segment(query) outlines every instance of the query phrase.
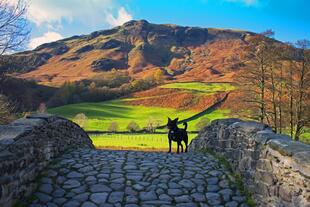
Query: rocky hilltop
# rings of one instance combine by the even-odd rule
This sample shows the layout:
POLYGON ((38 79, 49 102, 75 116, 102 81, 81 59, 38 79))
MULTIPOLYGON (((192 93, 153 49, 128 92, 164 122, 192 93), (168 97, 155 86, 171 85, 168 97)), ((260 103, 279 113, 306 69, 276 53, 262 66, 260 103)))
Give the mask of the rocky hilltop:
POLYGON ((158 68, 164 71, 167 76, 174 79, 188 80, 213 81, 219 78, 227 80, 231 78, 235 71, 244 66, 242 58, 242 45, 246 44, 247 38, 255 34, 250 32, 207 28, 191 27, 186 27, 168 24, 152 24, 144 20, 136 21, 132 20, 120 26, 107 30, 97 31, 87 35, 75 36, 50 43, 44 44, 31 51, 27 51, 4 57, 4 61, 0 67, 1 71, 18 72, 18 77, 29 79, 33 79, 44 84, 54 84, 58 85, 68 81, 75 81, 89 78, 99 73, 103 73, 113 69, 128 70, 130 76, 145 76, 153 72, 158 68))

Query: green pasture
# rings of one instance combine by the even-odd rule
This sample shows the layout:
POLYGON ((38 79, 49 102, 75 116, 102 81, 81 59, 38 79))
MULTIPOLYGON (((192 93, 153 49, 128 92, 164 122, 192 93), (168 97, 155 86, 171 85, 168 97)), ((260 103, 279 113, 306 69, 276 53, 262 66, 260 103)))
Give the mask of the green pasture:
MULTIPOLYGON (((106 133, 108 134, 92 135, 90 136, 96 148, 100 148, 121 149, 129 149, 155 151, 168 151, 169 148, 167 134, 144 134, 140 133, 134 134, 116 134, 112 133, 110 134, 106 133)), ((189 135, 189 142, 198 135, 191 133, 189 135)), ((173 151, 176 151, 177 144, 173 141, 172 146, 173 151)), ((185 146, 183 142, 183 146, 185 146)))
POLYGON ((310 144, 310 132, 307 132, 301 135, 303 136, 300 137, 300 141, 304 142, 305 143, 310 144))
MULTIPOLYGON (((301 134, 300 139, 299 141, 304 142, 302 143, 310 144, 310 128, 306 127, 304 128, 304 132, 301 134)), ((283 134, 290 136, 290 131, 287 127, 287 129, 283 129, 282 131, 282 135, 283 134)), ((293 136, 294 138, 294 135, 293 136)))
MULTIPOLYGON (((107 131, 111 122, 117 122, 118 126, 118 131, 127 131, 127 126, 131 121, 135 121, 141 129, 147 126, 150 121, 158 123, 158 125, 165 125, 168 117, 174 118, 179 117, 179 120, 185 119, 195 115, 199 111, 187 110, 178 110, 171 108, 136 106, 129 105, 127 102, 135 98, 126 99, 121 99, 96 103, 84 103, 67 105, 60 107, 49 109, 48 112, 54 114, 62 116, 66 118, 73 119, 78 113, 83 113, 88 117, 87 123, 83 128, 89 131, 107 131)), ((173 83, 164 85, 159 87, 166 88, 177 88, 177 89, 208 94, 213 94, 218 92, 234 90, 235 87, 227 83, 212 83, 190 82, 185 83, 173 83)), ((196 131, 197 129, 196 125, 202 118, 206 117, 211 121, 215 119, 225 118, 229 117, 230 110, 226 109, 224 110, 216 110, 202 116, 188 123, 188 131, 196 131)))
POLYGON ((237 88, 234 86, 228 83, 211 83, 191 82, 184 82, 182 83, 174 83, 166 84, 159 87, 162 88, 167 88, 174 89, 187 90, 195 92, 197 92, 209 95, 214 94, 221 92, 224 92, 231 91, 237 88))
MULTIPOLYGON (((86 103, 66 105, 65 106, 49 109, 48 112, 54 114, 59 115, 72 120, 76 115, 80 113, 84 113, 88 118, 87 123, 84 127, 85 130, 90 131, 107 131, 109 126, 111 122, 117 122, 119 127, 117 131, 127 131, 127 126, 131 121, 135 121, 139 125, 141 129, 147 126, 148 121, 158 122, 159 125, 165 125, 168 117, 174 118, 179 117, 180 120, 190 117, 198 112, 189 110, 185 111, 168 108, 157 107, 135 106, 128 105, 126 101, 120 99, 116 100, 96 103, 86 103)), ((202 117, 207 117, 211 120, 228 117, 229 115, 229 110, 216 110, 211 113, 205 115, 202 117)), ((188 130, 191 131, 195 131, 197 130, 195 126, 197 122, 199 122, 200 118, 190 122, 188 130)))
MULTIPOLYGON (((197 111, 189 110, 178 110, 171 108, 137 106, 129 105, 128 102, 135 99, 136 98, 125 99, 121 99, 96 103, 84 103, 67 105, 60 107, 48 109, 48 112, 54 114, 59 115, 72 120, 78 113, 84 113, 87 117, 86 125, 82 127, 88 131, 108 131, 109 126, 112 122, 116 122, 118 125, 118 131, 127 131, 127 126, 131 121, 135 121, 139 125, 140 129, 146 127, 149 121, 155 122, 159 125, 165 125, 168 117, 173 118, 179 117, 179 120, 187 119, 198 113, 197 111)), ((165 149, 166 143, 166 135, 160 134, 104 134, 106 135, 92 136, 93 141, 97 147, 120 147, 141 148, 151 149, 156 147, 165 149)), ((200 94, 212 94, 225 91, 230 91, 235 89, 235 87, 227 83, 211 83, 190 82, 186 83, 173 83, 160 86, 162 88, 172 88, 189 91, 200 94)), ((198 131, 196 124, 206 117, 211 121, 217 119, 227 118, 232 116, 229 109, 217 109, 188 122, 188 131, 198 131)), ((301 141, 310 144, 310 131, 308 128, 305 133, 301 136, 301 141)), ((156 130, 159 132, 167 131, 166 129, 156 130)), ((152 98, 150 97, 141 97, 144 98, 152 98)), ((181 124, 179 127, 184 128, 181 124)))
MULTIPOLYGON (((306 127, 304 128, 304 132, 300 137, 300 141, 306 143, 306 144, 310 144, 310 128, 306 127)), ((286 133, 289 135, 289 132, 286 133)))

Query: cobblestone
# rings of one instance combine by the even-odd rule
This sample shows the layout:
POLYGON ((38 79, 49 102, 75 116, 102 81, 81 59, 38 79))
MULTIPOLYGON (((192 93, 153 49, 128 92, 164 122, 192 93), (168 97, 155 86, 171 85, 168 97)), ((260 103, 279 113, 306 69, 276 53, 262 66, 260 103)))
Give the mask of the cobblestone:
POLYGON ((231 181, 227 179, 231 177, 229 172, 222 167, 215 158, 207 154, 197 153, 172 154, 157 152, 116 151, 80 149, 64 155, 56 160, 55 164, 50 165, 42 175, 39 188, 35 194, 37 198, 28 206, 49 206, 53 207, 68 206, 94 207, 109 206, 115 207, 120 206, 132 207, 141 206, 174 206, 187 207, 220 206, 246 206, 245 199, 235 187, 230 187, 231 181))

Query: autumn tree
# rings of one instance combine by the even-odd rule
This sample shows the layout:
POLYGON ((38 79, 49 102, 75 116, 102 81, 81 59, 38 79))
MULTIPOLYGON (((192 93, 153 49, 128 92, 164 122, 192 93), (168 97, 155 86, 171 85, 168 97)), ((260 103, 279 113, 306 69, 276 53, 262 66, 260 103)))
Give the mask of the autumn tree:
POLYGON ((266 114, 267 120, 269 120, 269 123, 273 128, 275 132, 281 131, 282 123, 282 104, 283 88, 283 84, 282 86, 283 80, 282 58, 281 53, 282 51, 279 44, 272 42, 274 43, 270 43, 269 48, 267 52, 270 57, 269 62, 266 68, 266 100, 265 98, 266 114))
POLYGON ((154 79, 157 84, 159 84, 163 82, 164 78, 164 71, 159 68, 160 69, 157 69, 154 73, 154 79))
POLYGON ((131 121, 127 126, 127 130, 131 132, 138 132, 136 131, 140 130, 140 128, 138 124, 134 121, 131 121))
POLYGON ((285 119, 280 119, 281 121, 281 125, 280 130, 281 132, 281 128, 289 127, 290 136, 293 137, 294 133, 295 119, 294 120, 295 108, 295 89, 296 91, 294 76, 296 62, 294 60, 296 59, 295 54, 296 49, 294 47, 291 43, 287 43, 282 47, 280 48, 282 52, 281 54, 282 62, 282 82, 281 86, 283 87, 282 90, 283 95, 281 101, 281 117, 288 117, 285 119))
POLYGON ((288 127, 291 137, 295 137, 295 140, 299 140, 301 135, 306 127, 309 127, 309 117, 308 108, 310 99, 309 95, 310 77, 309 65, 310 65, 309 47, 310 45, 308 40, 300 40, 295 45, 291 44, 287 44, 281 48, 283 67, 283 71, 284 93, 287 94, 287 97, 283 96, 283 112, 286 118, 287 117, 287 121, 283 119, 283 127, 288 127))
POLYGON ((299 49, 300 53, 297 69, 297 89, 296 100, 297 98, 296 105, 296 121, 295 136, 295 140, 299 140, 302 132, 304 128, 309 122, 309 117, 306 117, 307 113, 306 113, 309 108, 309 106, 307 106, 307 99, 309 99, 310 75, 310 57, 309 50, 306 49, 308 49, 310 45, 310 41, 308 40, 301 40, 296 43, 296 44, 299 49))
POLYGON ((278 91, 276 99, 277 99, 278 106, 277 104, 278 113, 278 124, 279 128, 278 132, 282 134, 282 130, 285 126, 284 116, 284 109, 287 101, 286 96, 285 86, 286 82, 285 75, 285 60, 287 59, 286 54, 287 54, 286 51, 287 45, 282 45, 276 48, 281 51, 277 56, 277 61, 281 60, 279 61, 281 62, 277 62, 277 66, 278 64, 280 72, 279 70, 278 74, 277 79, 276 79, 278 83, 278 87, 277 91, 278 91))
MULTIPOLYGON (((295 45, 291 44, 284 44, 273 40, 263 35, 252 38, 249 44, 249 68, 247 72, 241 75, 240 81, 244 94, 244 98, 247 112, 252 115, 251 119, 256 119, 271 126, 275 132, 281 133, 285 130, 289 129, 290 135, 299 141, 301 135, 310 123, 309 111, 308 107, 310 103, 310 68, 310 52, 309 48, 310 44, 309 40, 304 40, 298 41, 295 45)), ((268 36, 272 32, 267 32, 268 36)))
POLYGON ((80 126, 82 128, 86 127, 88 119, 88 118, 84 113, 80 113, 78 114, 73 118, 73 122, 74 122, 80 126))
POLYGON ((113 132, 117 132, 119 128, 119 126, 117 122, 111 122, 108 128, 108 131, 113 132))
POLYGON ((269 53, 270 47, 272 40, 270 37, 274 34, 270 29, 264 32, 253 37, 249 42, 245 49, 248 54, 247 56, 249 61, 248 61, 251 68, 244 74, 240 76, 240 81, 242 84, 240 86, 245 94, 243 101, 247 104, 248 108, 252 113, 252 117, 250 118, 256 119, 263 123, 265 121, 269 122, 267 115, 266 108, 266 90, 267 68, 270 63, 270 57, 269 53))

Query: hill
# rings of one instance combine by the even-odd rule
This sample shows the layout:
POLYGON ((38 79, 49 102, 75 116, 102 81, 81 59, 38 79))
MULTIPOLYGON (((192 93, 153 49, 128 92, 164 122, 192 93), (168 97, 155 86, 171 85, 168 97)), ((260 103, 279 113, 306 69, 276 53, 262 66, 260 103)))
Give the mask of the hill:
POLYGON ((75 36, 39 46, 35 50, 23 52, 3 57, 3 62, 0 66, 0 70, 13 73, 16 77, 35 81, 41 84, 58 86, 66 82, 78 81, 91 78, 100 74, 106 73, 114 69, 126 71, 130 77, 139 78, 145 77, 160 69, 168 80, 187 81, 221 82, 226 81, 231 82, 236 73, 245 66, 242 47, 247 44, 247 40, 255 34, 252 32, 208 28, 190 27, 186 27, 168 24, 152 24, 144 20, 136 21, 133 20, 122 25, 108 30, 97 31, 87 35, 75 36))
MULTIPOLYGON (((107 30, 97 31, 87 35, 75 36, 50 43, 44 44, 31 51, 27 51, 11 55, 1 56, 0 71, 10 73, 10 82, 19 83, 15 78, 24 79, 23 85, 32 87, 26 98, 27 104, 23 104, 21 111, 35 111, 41 102, 47 103, 48 108, 64 106, 54 112, 71 118, 81 111, 87 114, 100 114, 101 108, 109 108, 110 102, 113 98, 116 104, 111 112, 124 108, 130 115, 122 114, 124 119, 118 120, 119 115, 102 113, 103 117, 95 125, 94 129, 105 129, 110 121, 117 120, 124 126, 135 117, 145 126, 145 120, 157 116, 164 124, 164 118, 168 116, 179 116, 183 119, 189 120, 192 127, 203 118, 210 120, 227 116, 238 116, 242 118, 256 118, 261 117, 276 130, 278 122, 281 130, 287 131, 289 123, 282 112, 295 111, 298 104, 289 104, 286 94, 291 93, 293 100, 297 103, 308 103, 309 96, 298 93, 307 89, 307 79, 304 72, 307 66, 309 51, 301 45, 296 47, 285 44, 268 37, 274 33, 268 29, 265 34, 259 35, 247 31, 209 28, 187 27, 168 24, 152 24, 144 20, 127 22, 121 26, 107 30), (82 102, 102 102, 93 107, 87 103, 82 102), (264 69, 262 78, 254 75, 260 74, 260 68, 264 69), (135 116, 142 111, 146 113, 141 117, 135 116), (287 82, 287 87, 282 87, 284 78, 287 82), (73 105, 67 107, 64 105, 81 103, 83 105, 73 105), (281 106, 281 118, 277 115, 281 106), (37 88, 36 84, 46 86, 37 88), (264 79, 264 86, 259 82, 264 79), (262 95, 258 96, 263 86, 262 95), (248 107, 244 105, 247 98, 248 107), (73 112, 68 116, 67 111, 73 112), (242 77, 245 73, 249 77, 242 77), (294 81, 290 87, 290 80, 294 81), (274 78, 278 76, 283 78, 274 78)), ((24 102, 24 96, 15 97, 15 88, 6 83, 7 90, 0 84, 0 91, 14 102, 24 102)), ((299 118, 307 112, 305 104, 299 111, 295 119, 299 118)), ((299 130, 303 127, 308 131, 309 125, 301 126, 297 120, 299 126, 295 128, 299 130)), ((89 117, 96 121, 97 117, 89 117)))

